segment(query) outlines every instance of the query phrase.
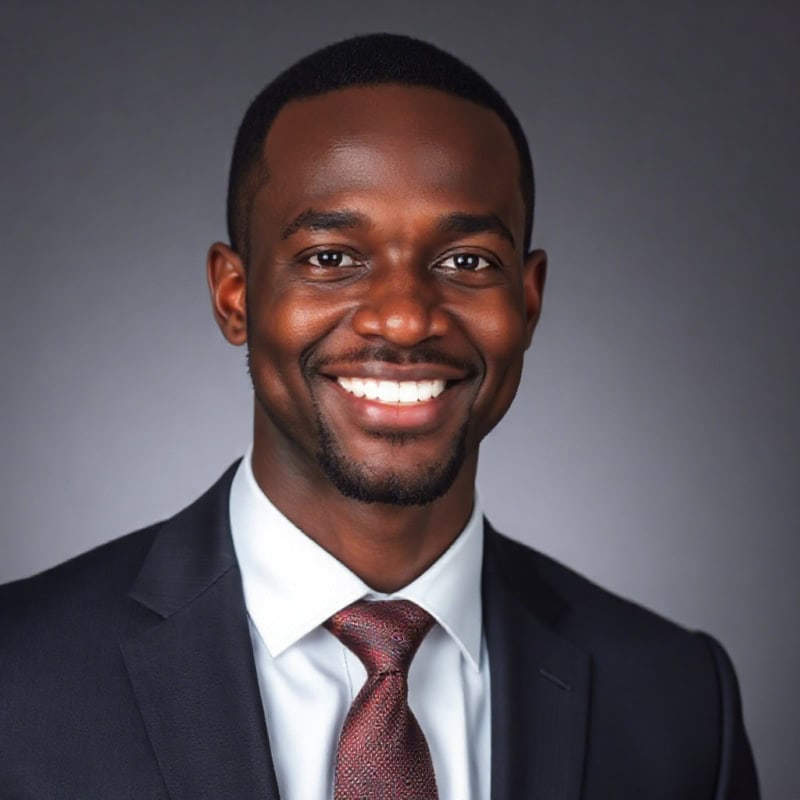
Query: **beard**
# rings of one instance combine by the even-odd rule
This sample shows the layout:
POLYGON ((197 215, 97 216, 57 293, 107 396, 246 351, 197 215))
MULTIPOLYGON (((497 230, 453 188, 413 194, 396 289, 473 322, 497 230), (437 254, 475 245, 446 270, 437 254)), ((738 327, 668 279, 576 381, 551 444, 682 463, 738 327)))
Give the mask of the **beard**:
MULTIPOLYGON (((317 463, 333 486, 344 496, 368 504, 385 504, 399 506, 421 506, 429 504, 447 493, 455 481, 465 461, 469 421, 465 421, 454 437, 449 458, 417 469, 412 477, 392 470, 377 473, 367 465, 346 455, 332 430, 325 422, 314 399, 319 448, 316 454, 317 463)), ((248 341, 246 356, 247 371, 250 376, 256 400, 275 426, 289 438, 293 438, 290 430, 273 411, 262 395, 253 373, 250 346, 252 335, 250 324, 253 315, 247 313, 248 341)), ((377 348, 363 348, 347 355, 353 360, 365 360, 369 357, 391 363, 403 363, 404 359, 400 357, 389 347, 377 348)), ((442 355, 435 351, 418 348, 412 363, 423 361, 455 365, 472 373, 476 371, 474 365, 442 355)), ((410 434, 385 434, 375 433, 375 437, 389 442, 396 447, 401 447, 415 438, 410 434)))
MULTIPOLYGON (((317 420, 319 439, 318 463, 330 481, 342 495, 367 504, 378 503, 399 506, 420 506, 428 504, 441 497, 451 488, 465 460, 468 424, 465 422, 456 435, 448 459, 421 467, 410 476, 392 470, 376 473, 372 468, 345 455, 332 431, 318 413, 317 420)), ((386 435, 374 434, 379 438, 390 441, 393 446, 402 447, 413 437, 403 434, 386 435)))

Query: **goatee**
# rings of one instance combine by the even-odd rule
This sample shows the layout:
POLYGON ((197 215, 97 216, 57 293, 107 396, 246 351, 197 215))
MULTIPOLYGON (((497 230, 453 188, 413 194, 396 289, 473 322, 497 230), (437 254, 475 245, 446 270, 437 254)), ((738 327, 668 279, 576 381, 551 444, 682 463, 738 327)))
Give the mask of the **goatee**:
MULTIPOLYGON (((430 503, 444 495, 452 486, 465 460, 467 431, 468 426, 466 421, 456 435, 449 459, 420 467, 411 477, 389 469, 378 474, 365 465, 345 455, 333 434, 319 414, 317 420, 320 448, 317 454, 318 462, 328 478, 342 495, 366 503, 377 503, 401 506, 421 506, 430 503)), ((388 440, 393 446, 402 447, 415 437, 407 434, 376 434, 376 438, 388 440)))

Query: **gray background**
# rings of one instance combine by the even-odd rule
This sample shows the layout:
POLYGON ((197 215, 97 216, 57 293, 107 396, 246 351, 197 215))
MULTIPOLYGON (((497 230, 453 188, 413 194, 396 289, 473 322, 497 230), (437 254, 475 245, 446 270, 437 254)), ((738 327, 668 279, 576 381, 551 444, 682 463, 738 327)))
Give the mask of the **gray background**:
POLYGON ((204 282, 205 247, 223 234, 223 205, 229 152, 240 115, 255 92, 290 61, 337 37, 381 29, 422 35, 463 56, 495 82, 518 111, 532 141, 540 191, 534 242, 550 250, 551 268, 542 321, 514 410, 483 448, 480 488, 490 517, 503 529, 688 626, 710 630, 728 646, 740 674, 747 718, 767 798, 800 797, 798 521, 799 405, 798 137, 799 15, 796 3, 530 2, 206 3, 3 2, 0 47, 1 369, 0 581, 23 576, 172 512, 202 491, 249 441, 250 401, 243 352, 228 349, 212 323, 204 282))

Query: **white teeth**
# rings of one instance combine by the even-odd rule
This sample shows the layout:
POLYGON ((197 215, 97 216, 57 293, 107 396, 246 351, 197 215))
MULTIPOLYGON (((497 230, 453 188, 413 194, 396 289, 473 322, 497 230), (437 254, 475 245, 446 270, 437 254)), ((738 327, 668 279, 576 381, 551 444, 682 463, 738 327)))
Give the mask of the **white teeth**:
POLYGON ((395 403, 399 401, 399 385, 397 382, 387 381, 380 381, 378 384, 378 394, 377 398, 382 402, 395 403))
POLYGON ((364 383, 365 396, 371 400, 377 399, 378 395, 378 383, 373 380, 365 380, 364 383))
POLYGON ((398 383, 398 401, 404 403, 410 403, 417 402, 418 398, 418 387, 416 382, 407 381, 398 383))
POLYGON ((342 388, 358 397, 362 397, 388 404, 407 404, 427 401, 438 396, 444 391, 446 382, 442 380, 404 381, 399 382, 383 380, 339 377, 337 381, 342 388))

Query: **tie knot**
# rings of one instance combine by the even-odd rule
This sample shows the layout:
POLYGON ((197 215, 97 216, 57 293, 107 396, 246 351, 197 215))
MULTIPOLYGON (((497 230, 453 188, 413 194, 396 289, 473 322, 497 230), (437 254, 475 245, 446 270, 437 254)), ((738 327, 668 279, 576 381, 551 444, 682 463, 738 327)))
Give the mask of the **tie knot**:
POLYGON ((332 633, 362 661, 369 675, 377 673, 396 672, 407 673, 411 661, 422 640, 434 624, 434 619, 423 609, 410 601, 404 600, 380 601, 371 602, 361 600, 339 611, 323 624, 332 633))

